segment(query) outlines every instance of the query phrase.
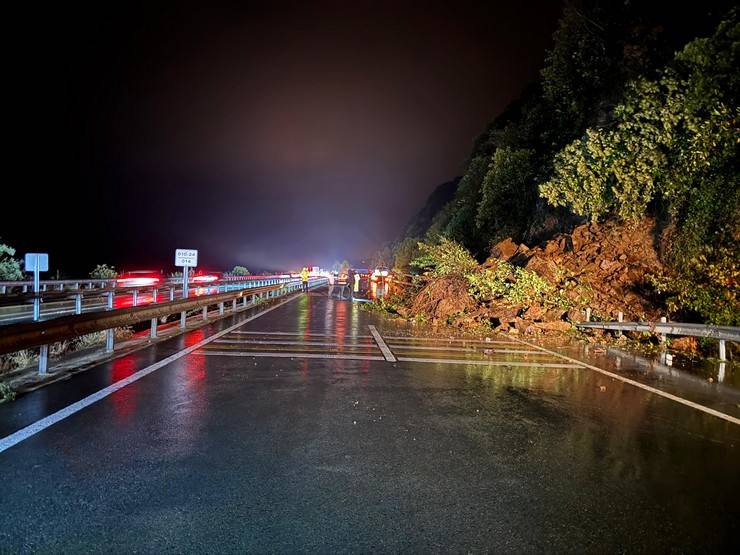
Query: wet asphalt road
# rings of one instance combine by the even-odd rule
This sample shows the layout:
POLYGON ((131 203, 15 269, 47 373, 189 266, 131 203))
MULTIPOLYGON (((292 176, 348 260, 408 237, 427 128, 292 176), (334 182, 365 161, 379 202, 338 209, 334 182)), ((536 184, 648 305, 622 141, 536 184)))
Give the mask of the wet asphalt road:
MULTIPOLYGON (((602 552, 733 551, 740 545, 740 427, 619 382, 607 382, 592 372, 504 339, 489 345, 403 337, 417 333, 345 302, 333 301, 314 291, 247 323, 0 453, 1 483, 0 552, 392 552, 602 552), (374 324, 399 362, 387 362, 368 329, 374 324)), ((105 364, 0 407, 0 437, 4 437, 65 406, 245 319, 247 312, 105 364)))

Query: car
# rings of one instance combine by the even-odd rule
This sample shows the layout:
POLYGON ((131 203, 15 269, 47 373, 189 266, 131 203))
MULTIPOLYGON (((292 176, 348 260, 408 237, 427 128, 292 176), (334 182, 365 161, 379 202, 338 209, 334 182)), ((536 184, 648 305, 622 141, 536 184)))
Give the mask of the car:
POLYGON ((152 287, 158 285, 164 281, 164 276, 161 271, 143 270, 138 270, 121 273, 116 279, 116 287, 152 287))
POLYGON ((197 271, 189 277, 189 283, 202 286, 212 285, 217 283, 221 280, 222 276, 222 272, 215 272, 200 270, 197 271))

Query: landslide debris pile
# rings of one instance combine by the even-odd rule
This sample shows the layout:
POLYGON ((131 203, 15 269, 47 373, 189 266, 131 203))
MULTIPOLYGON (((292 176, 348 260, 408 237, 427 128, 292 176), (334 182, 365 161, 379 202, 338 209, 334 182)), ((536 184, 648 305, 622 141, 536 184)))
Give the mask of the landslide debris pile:
POLYGON ((502 332, 525 334, 568 331, 572 322, 582 321, 585 307, 590 307, 594 318, 615 320, 620 310, 626 319, 655 319, 660 315, 651 294, 649 276, 664 273, 655 244, 655 221, 645 219, 638 227, 612 223, 580 225, 571 234, 562 234, 536 248, 530 248, 507 239, 494 246, 490 258, 474 270, 461 275, 447 275, 433 278, 417 292, 401 313, 408 316, 420 315, 434 323, 449 323, 462 327, 489 325, 502 332))

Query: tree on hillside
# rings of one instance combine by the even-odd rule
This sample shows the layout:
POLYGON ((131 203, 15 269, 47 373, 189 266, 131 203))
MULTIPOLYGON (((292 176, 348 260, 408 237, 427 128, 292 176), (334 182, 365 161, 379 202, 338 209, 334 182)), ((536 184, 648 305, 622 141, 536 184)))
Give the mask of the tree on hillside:
POLYGON ((609 127, 589 129, 585 136, 566 146, 555 158, 553 177, 540 186, 541 195, 554 205, 564 206, 595 221, 614 215, 623 220, 633 221, 642 217, 652 207, 671 222, 668 238, 671 264, 679 276, 672 283, 659 283, 659 289, 671 295, 676 308, 689 310, 718 323, 740 323, 740 254, 740 180, 738 176, 738 132, 740 88, 740 25, 734 10, 711 38, 695 39, 675 56, 674 62, 656 80, 640 79, 628 85, 623 100, 615 109, 615 123, 609 127))
POLYGON ((250 273, 248 269, 244 266, 237 265, 232 269, 231 274, 235 276, 246 276, 250 275, 250 273))
POLYGON ((24 276, 21 267, 21 262, 13 257, 17 251, 13 248, 0 242, 0 279, 9 281, 16 280, 22 280, 24 276))

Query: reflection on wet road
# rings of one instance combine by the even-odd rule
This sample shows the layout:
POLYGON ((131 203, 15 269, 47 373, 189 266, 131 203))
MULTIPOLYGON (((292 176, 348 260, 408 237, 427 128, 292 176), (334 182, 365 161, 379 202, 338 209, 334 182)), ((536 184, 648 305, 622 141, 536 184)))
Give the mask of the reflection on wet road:
MULTIPOLYGON (((65 405, 190 346, 197 349, 0 454, 5 480, 1 481, 0 551, 182 551, 187 552, 300 551, 495 551, 514 552, 729 551, 738 546, 737 498, 740 493, 740 427, 503 336, 488 341, 444 337, 381 318, 348 301, 333 300, 313 291, 239 326, 240 315, 128 356, 0 407, 0 433, 6 435, 65 405), (373 324, 398 362, 388 362, 369 328, 373 324)), ((632 361, 623 359, 621 371, 629 373, 632 361)))

